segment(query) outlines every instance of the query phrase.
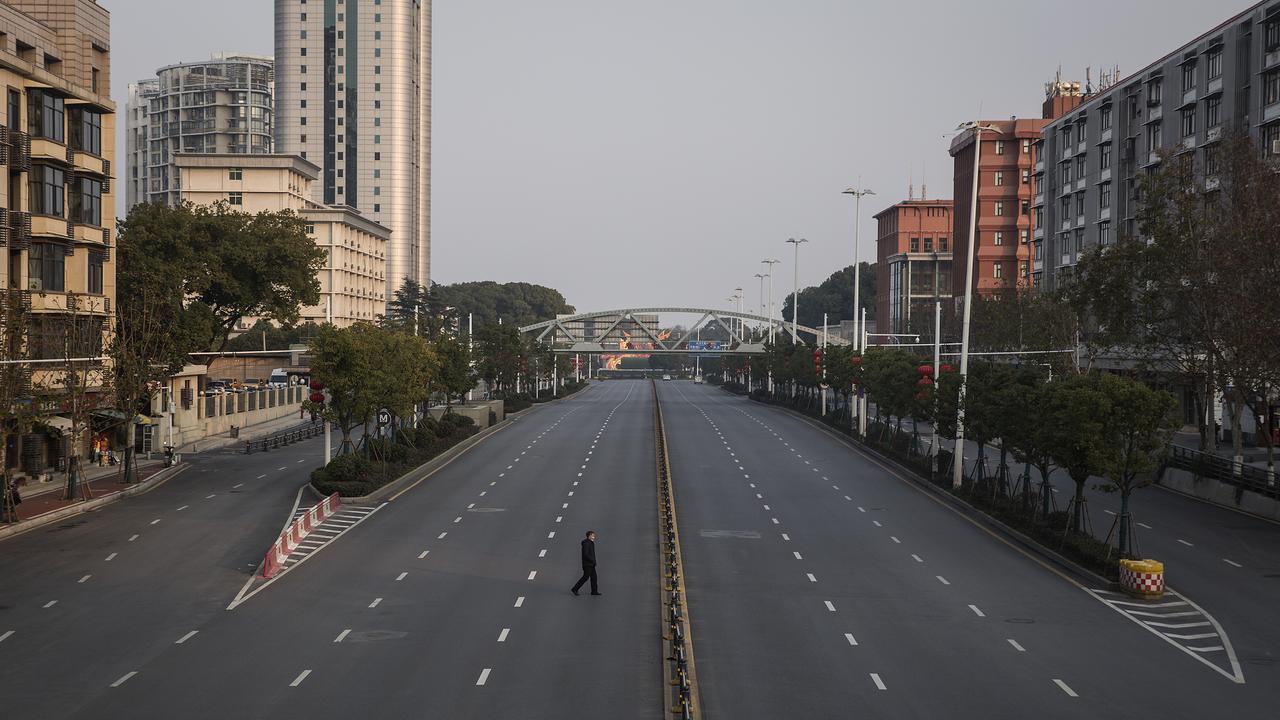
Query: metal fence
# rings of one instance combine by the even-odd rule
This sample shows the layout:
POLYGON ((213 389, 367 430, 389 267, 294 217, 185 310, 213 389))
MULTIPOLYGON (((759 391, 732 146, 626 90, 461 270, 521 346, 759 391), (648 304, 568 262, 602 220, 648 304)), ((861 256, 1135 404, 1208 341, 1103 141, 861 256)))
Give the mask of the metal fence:
POLYGON ((1280 499, 1280 489, 1266 470, 1238 462, 1223 456, 1175 446, 1172 450, 1167 466, 1185 470, 1198 477, 1210 478, 1275 499, 1280 499))
POLYGON ((303 440, 318 436, 323 433, 323 423, 313 422, 304 425, 276 433, 266 437, 254 440, 246 440, 244 444, 244 454, 250 454, 256 451, 268 451, 278 448, 303 440))

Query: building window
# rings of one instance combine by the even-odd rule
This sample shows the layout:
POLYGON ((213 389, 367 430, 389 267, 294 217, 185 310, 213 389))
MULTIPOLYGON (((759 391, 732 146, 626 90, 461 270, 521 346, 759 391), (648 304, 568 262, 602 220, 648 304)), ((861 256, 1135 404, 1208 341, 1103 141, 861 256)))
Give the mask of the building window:
POLYGON ((106 255, 102 253, 90 252, 88 256, 87 283, 87 293, 103 295, 103 274, 106 255))
POLYGON ((243 206, 243 192, 228 192, 228 201, 231 206, 243 206))
POLYGON ((1210 80, 1218 78, 1222 76, 1222 51, 1218 50, 1210 53, 1207 58, 1207 76, 1210 80))
POLYGON ((74 148, 93 155, 102 155, 102 117, 100 113, 82 108, 73 108, 69 114, 70 145, 74 148))
POLYGON ((1147 102, 1148 106, 1157 106, 1161 104, 1162 100, 1162 84, 1161 80, 1157 79, 1152 81, 1148 84, 1147 91, 1148 98, 1147 102))
POLYGON ((1188 63, 1182 67, 1182 91, 1185 93, 1195 88, 1195 75, 1196 67, 1194 63, 1188 63))
POLYGON ((1029 155, 1031 152, 1031 139, 1023 139, 1021 145, 1021 152, 1025 155, 1029 155))
POLYGON ((909 252, 914 253, 919 252, 919 238, 911 237, 909 243, 909 252))
POLYGON ((993 244, 997 246, 1003 245, 1003 231, 995 231, 993 235, 993 244))
POLYGON ((1078 256, 1083 250, 1084 228, 1075 229, 1074 237, 1075 241, 1075 252, 1078 256))
POLYGON ((1111 205, 1111 182, 1106 182, 1099 185, 1099 209, 1102 210, 1109 209, 1111 205))
POLYGON ((1004 171, 994 171, 994 186, 1004 186, 1004 171))
POLYGON ((939 252, 948 252, 948 237, 942 236, 938 238, 939 252))
POLYGON ((1072 167, 1070 161, 1066 161, 1062 163, 1060 168, 1061 172, 1061 181, 1064 185, 1068 184, 1072 181, 1071 174, 1071 169, 1072 167))
POLYGON ((42 90, 29 90, 28 95, 28 130, 35 137, 39 137, 61 142, 65 141, 65 106, 63 98, 42 90))
POLYGON ((1220 171, 1219 149, 1216 144, 1210 145, 1204 148, 1205 175, 1214 176, 1220 171))
POLYGON ((1075 195, 1076 201, 1076 214, 1083 217, 1085 209, 1085 192, 1080 192, 1075 195))
POLYGON ((1076 167, 1075 175, 1078 180, 1082 180, 1086 178, 1087 172, 1086 158, 1083 156, 1078 156, 1075 161, 1076 167))
POLYGON ((996 200, 993 204, 995 216, 1003 216, 1004 212, 1004 202, 1001 200, 996 200))
POLYGON ((1196 130, 1196 112, 1194 108, 1189 108, 1181 111, 1181 130, 1183 138, 1194 137, 1196 130))
POLYGON ((1021 244, 1028 244, 1029 240, 1029 229, 1020 229, 1019 233, 1020 239, 1021 244))
POLYGON ((933 252, 933 237, 925 237, 923 241, 923 246, 924 252, 933 252))
POLYGON ((1021 172, 1021 184, 1030 184, 1030 169, 1023 169, 1021 172))
POLYGON ((378 213, 380 212, 380 204, 375 203, 373 207, 373 212, 378 213))
POLYGON ((1221 122, 1221 96, 1216 95, 1206 100, 1206 128, 1212 128, 1218 126, 1221 122))
POLYGON ((1002 270, 1003 262, 994 262, 993 265, 993 277, 997 279, 1002 278, 1002 270))
POLYGON ((999 156, 1000 155, 1004 155, 1005 148, 1005 144, 1003 140, 997 140, 995 143, 995 154, 999 156))
POLYGON ((1264 75, 1264 105, 1271 105, 1280 102, 1280 69, 1276 69, 1268 72, 1264 75))
POLYGON ((1085 143, 1087 132, 1087 124, 1083 118, 1076 124, 1076 139, 1077 143, 1085 143))
POLYGON ((1111 223, 1108 221, 1103 221, 1098 224, 1098 242, 1100 246, 1107 246, 1111 244, 1111 223))
POLYGON ((1265 51, 1269 52, 1280 49, 1280 20, 1273 20, 1265 23, 1264 36, 1265 51))
POLYGON ((1112 149, 1109 143, 1100 147, 1099 154, 1099 170, 1108 170, 1111 166, 1111 161, 1112 149))
POLYGON ((1099 113, 1100 121, 1100 128, 1104 131, 1112 128, 1112 109, 1110 105, 1106 105, 1100 109, 1099 113))
POLYGON ((1031 211, 1031 204, 1029 200, 1021 200, 1020 203, 1020 215, 1029 215, 1031 211))
POLYGON ((228 180, 238 181, 243 179, 243 168, 230 168, 228 172, 228 180))
POLYGON ((31 213, 60 217, 64 217, 65 175, 63 170, 51 166, 38 164, 32 166, 29 176, 29 204, 31 213))
POLYGON ((15 131, 21 129, 21 92, 15 89, 9 89, 7 98, 8 102, 7 110, 8 114, 7 121, 8 128, 15 131))
POLYGON ((1160 123, 1153 123, 1148 127, 1147 144, 1148 152, 1155 152, 1162 148, 1162 131, 1160 123))
POLYGON ((63 291, 65 287, 65 251, 63 246, 58 244, 39 242, 33 242, 28 251, 28 277, 34 281, 31 289, 45 291, 63 291))
POLYGON ((73 180, 70 197, 70 219, 77 223, 95 226, 101 226, 102 181, 86 177, 81 177, 73 180))
POLYGON ((1062 199, 1060 204, 1062 219, 1065 223, 1069 217, 1071 208, 1071 202, 1069 197, 1067 197, 1062 199))

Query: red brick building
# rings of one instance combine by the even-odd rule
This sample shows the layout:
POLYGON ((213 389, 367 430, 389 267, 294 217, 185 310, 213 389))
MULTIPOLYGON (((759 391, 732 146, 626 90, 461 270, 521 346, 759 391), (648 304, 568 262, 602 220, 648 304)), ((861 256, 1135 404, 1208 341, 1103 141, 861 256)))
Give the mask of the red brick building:
POLYGON ((876 326, 879 333, 927 332, 932 337, 933 303, 951 299, 952 278, 953 200, 918 200, 912 199, 895 204, 877 213, 877 297, 876 326))
MULTIPOLYGON (((979 120, 980 126, 996 128, 983 131, 979 175, 977 233, 978 238, 974 269, 974 292, 980 296, 989 296, 1031 285, 1035 247, 1032 242, 1037 222, 1033 209, 1036 205, 1035 153, 1044 127, 1054 118, 1078 105, 1081 99, 1079 83, 1052 83, 1042 109, 1042 119, 979 120)), ((955 234, 952 285, 959 297, 963 294, 969 241, 973 172, 974 132, 966 131, 953 140, 949 151, 954 160, 955 234)))

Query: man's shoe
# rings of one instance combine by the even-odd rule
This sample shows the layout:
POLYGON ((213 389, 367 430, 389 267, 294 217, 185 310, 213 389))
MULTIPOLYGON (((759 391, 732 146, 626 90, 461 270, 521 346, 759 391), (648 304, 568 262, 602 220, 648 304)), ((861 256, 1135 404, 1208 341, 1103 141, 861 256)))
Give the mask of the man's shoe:
POLYGON ((596 596, 602 595, 602 593, 598 592, 592 592, 591 595, 596 596))
POLYGON ((578 596, 579 594, 577 590, 571 588, 570 591, 574 596, 578 596))

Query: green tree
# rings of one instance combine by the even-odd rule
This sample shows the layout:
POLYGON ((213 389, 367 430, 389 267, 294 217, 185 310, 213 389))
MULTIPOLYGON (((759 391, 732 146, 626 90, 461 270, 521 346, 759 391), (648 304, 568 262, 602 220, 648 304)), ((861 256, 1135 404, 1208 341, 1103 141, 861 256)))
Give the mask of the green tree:
POLYGON ((1070 529, 1077 533, 1082 532, 1082 514, 1085 503, 1085 485, 1089 477, 1100 473, 1107 442, 1105 421, 1107 416, 1113 409, 1107 395, 1100 390, 1096 373, 1070 376, 1046 385, 1042 394, 1044 420, 1053 430, 1047 450, 1059 466, 1065 470, 1076 486, 1071 508, 1070 529))
MULTIPOLYGON (((829 323, 835 324, 843 320, 857 320, 852 317, 854 309, 853 294, 853 266, 846 266, 831 275, 819 285, 800 289, 800 315, 797 323, 811 327, 820 327, 825 312, 829 323)), ((860 307, 866 308, 868 318, 875 318, 876 309, 877 267, 875 263, 861 262, 859 266, 860 279, 859 283, 860 307)), ((793 295, 787 294, 783 300, 781 312, 783 320, 790 322, 792 315, 793 295)))
POLYGON ((230 339, 224 348, 226 352, 256 351, 265 349, 272 350, 284 350, 295 344, 308 344, 318 333, 320 325, 312 322, 285 326, 266 320, 259 320, 248 330, 230 339))
POLYGON ((374 378, 382 359, 377 355, 378 347, 373 337, 378 328, 367 323, 359 323, 348 328, 322 327, 311 345, 311 372, 313 381, 323 384, 328 397, 324 407, 313 407, 323 418, 336 424, 342 435, 339 454, 351 453, 354 448, 351 438, 352 431, 367 424, 377 409, 379 382, 374 378))
POLYGON ((475 332, 475 349, 479 373, 492 390, 502 395, 514 394, 517 378, 521 376, 526 361, 525 344, 517 328, 511 325, 490 324, 482 326, 475 332))
POLYGON ((380 318, 380 325, 411 334, 415 334, 434 341, 448 334, 456 322, 457 314, 456 309, 447 307, 439 292, 428 292, 427 288, 411 279, 406 278, 388 303, 386 315, 380 318))
POLYGON ((1150 485, 1167 454, 1173 432, 1180 425, 1173 414, 1178 404, 1169 393, 1152 389, 1141 382, 1104 373, 1097 378, 1097 390, 1107 398, 1110 411, 1103 419, 1103 441, 1100 446, 1098 469, 1109 481, 1100 488, 1121 494, 1121 510, 1118 519, 1118 547, 1122 557, 1132 557, 1130 534, 1130 497, 1133 491, 1150 485))
POLYGON ((459 401, 475 386, 476 378, 471 366, 471 355, 466 343, 456 338, 445 336, 434 342, 434 350, 439 363, 439 373, 438 384, 445 397, 446 405, 451 405, 455 400, 459 401))
POLYGON ((35 424, 44 418, 45 412, 42 404, 35 401, 31 384, 31 365, 22 361, 30 360, 29 324, 19 291, 0 289, 0 356, 5 362, 0 364, 0 522, 16 522, 18 518, 17 508, 9 491, 9 473, 6 452, 10 438, 30 433, 35 424))
POLYGON ((551 288, 528 283, 509 283, 501 284, 489 281, 432 286, 430 295, 438 297, 443 306, 453 308, 458 318, 465 319, 470 313, 475 327, 495 325, 500 321, 516 327, 554 318, 557 314, 572 313, 575 309, 568 304, 561 293, 551 288))

